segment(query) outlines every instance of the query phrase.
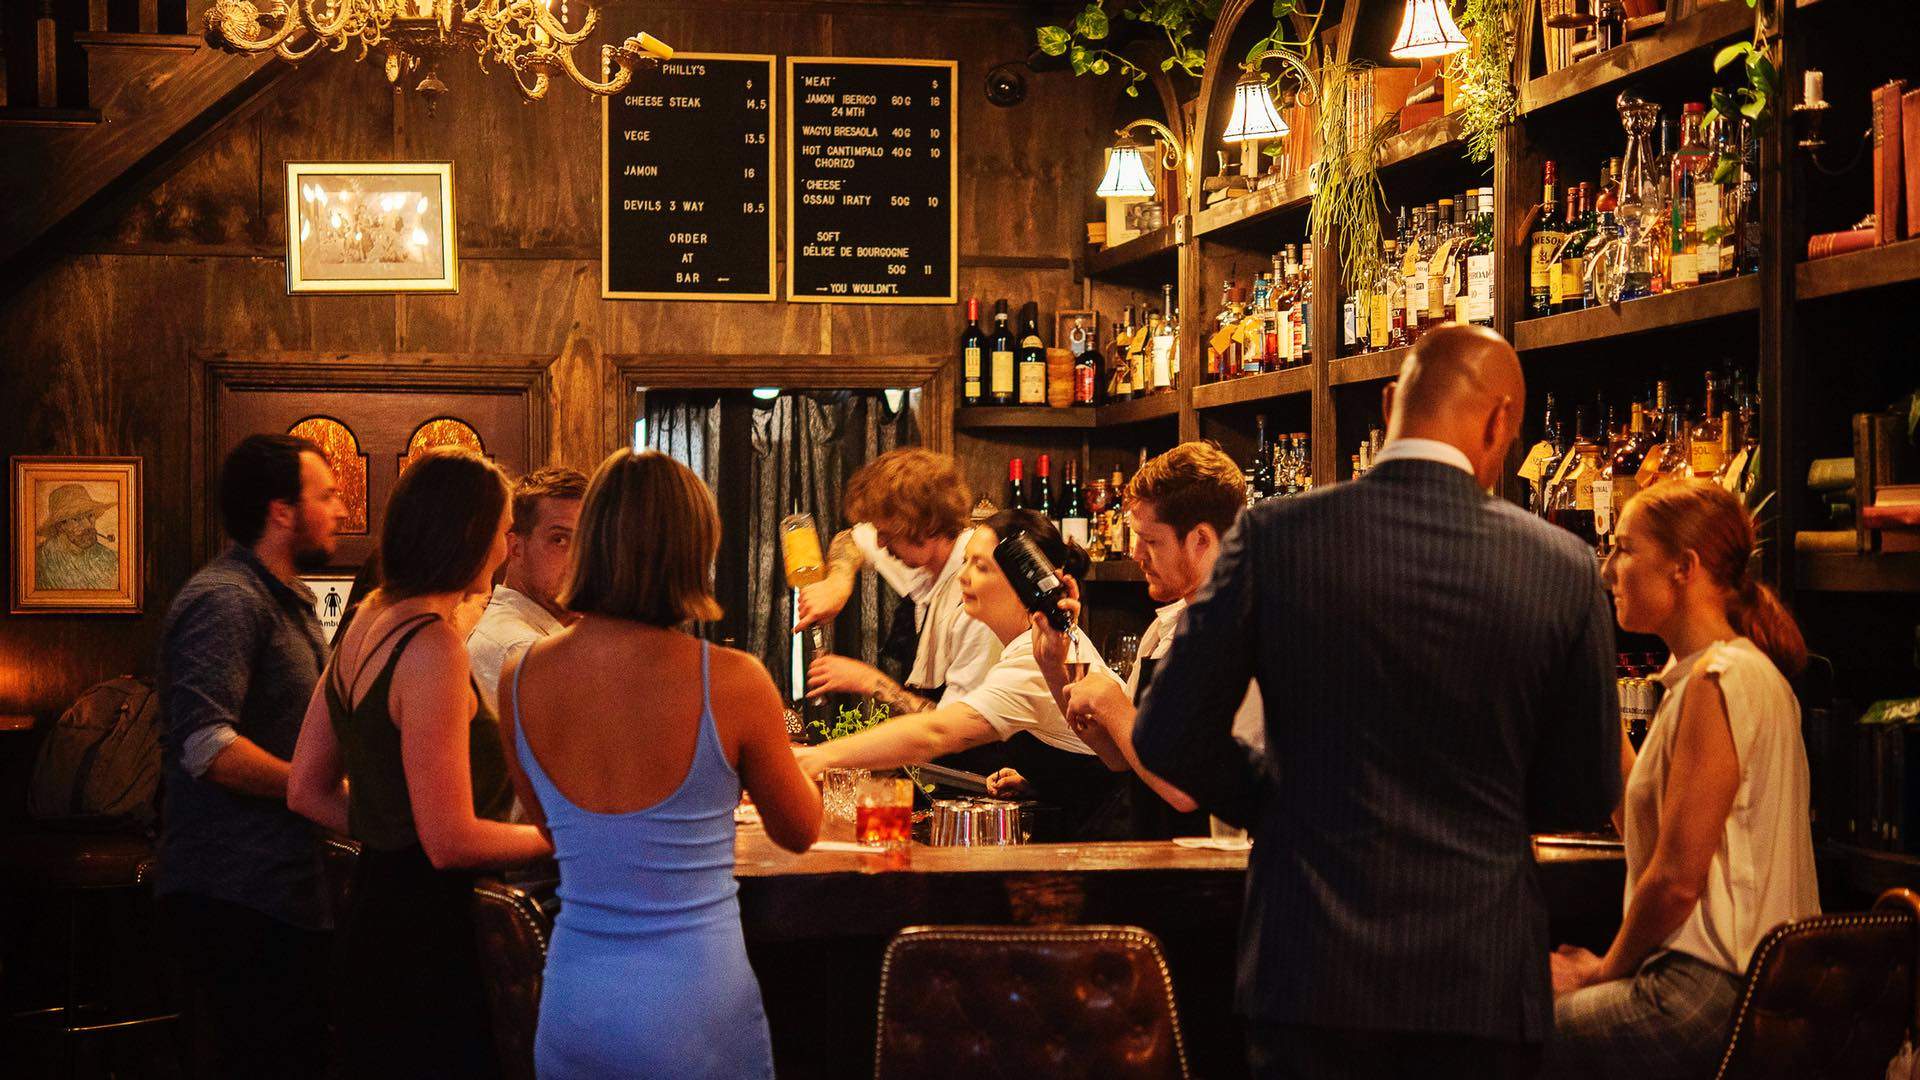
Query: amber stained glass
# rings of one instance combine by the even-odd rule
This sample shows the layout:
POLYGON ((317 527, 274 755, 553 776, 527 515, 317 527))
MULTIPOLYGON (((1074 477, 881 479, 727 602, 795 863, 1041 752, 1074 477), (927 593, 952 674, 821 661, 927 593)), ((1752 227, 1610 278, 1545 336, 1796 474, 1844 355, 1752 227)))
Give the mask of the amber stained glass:
POLYGON ((301 421, 289 429, 289 434, 310 440, 320 447, 334 473, 338 492, 347 510, 347 521, 341 532, 365 535, 368 531, 367 455, 360 453, 357 439, 351 429, 330 417, 316 416, 301 421))
POLYGON ((403 468, 431 449, 444 446, 453 446, 463 448, 484 456, 485 448, 478 434, 471 426, 460 420, 452 418, 438 418, 422 424, 410 438, 403 468))

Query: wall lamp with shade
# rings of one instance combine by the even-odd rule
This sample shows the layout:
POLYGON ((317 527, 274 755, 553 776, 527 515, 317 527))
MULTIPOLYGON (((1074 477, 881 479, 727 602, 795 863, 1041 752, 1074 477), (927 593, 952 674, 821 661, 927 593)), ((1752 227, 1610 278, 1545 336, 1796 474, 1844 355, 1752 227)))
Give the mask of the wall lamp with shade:
POLYGON ((1103 198, 1153 197, 1157 190, 1141 156, 1142 145, 1131 132, 1138 127, 1149 128, 1174 151, 1172 157, 1162 155, 1162 167, 1171 172, 1175 168, 1174 159, 1184 159, 1186 150, 1170 129, 1159 121, 1144 118, 1131 122, 1117 131, 1117 140, 1111 148, 1105 174, 1095 194, 1103 198))
POLYGON ((1389 53, 1394 59, 1415 61, 1444 56, 1467 49, 1469 44, 1450 14, 1447 0, 1405 0, 1406 5, 1401 26, 1389 53))

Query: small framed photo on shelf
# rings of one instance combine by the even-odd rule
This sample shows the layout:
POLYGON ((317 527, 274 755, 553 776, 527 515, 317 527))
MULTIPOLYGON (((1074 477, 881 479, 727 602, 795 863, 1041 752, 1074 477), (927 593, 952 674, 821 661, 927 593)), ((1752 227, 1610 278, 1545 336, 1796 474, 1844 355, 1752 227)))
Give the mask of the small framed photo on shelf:
POLYGON ((327 163, 291 162, 287 164, 287 273, 289 294, 388 293, 407 292, 450 293, 459 291, 452 163, 327 163))
POLYGON ((134 457, 76 457, 26 456, 11 459, 12 522, 11 612, 15 614, 137 614, 142 610, 144 556, 141 458, 134 457))

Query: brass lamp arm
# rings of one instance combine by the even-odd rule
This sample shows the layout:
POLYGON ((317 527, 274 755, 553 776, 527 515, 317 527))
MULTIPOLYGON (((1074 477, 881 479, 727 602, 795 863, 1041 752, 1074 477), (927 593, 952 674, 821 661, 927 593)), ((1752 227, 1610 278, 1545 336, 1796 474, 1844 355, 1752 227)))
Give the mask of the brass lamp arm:
POLYGON ((1250 74, 1256 74, 1261 64, 1271 59, 1277 59, 1297 77, 1301 86, 1297 99, 1300 104, 1311 106, 1318 101, 1318 86, 1313 74, 1300 55, 1288 49, 1276 48, 1266 48, 1250 56, 1242 66, 1250 74))
MULTIPOLYGON (((1130 122, 1116 131, 1116 135, 1122 138, 1131 138, 1134 129, 1143 127, 1153 132, 1162 141, 1168 144, 1174 150, 1176 158, 1185 159, 1186 149, 1182 141, 1178 139, 1168 126, 1159 121, 1148 118, 1141 118, 1130 122)), ((1175 167, 1170 161, 1163 159, 1162 164, 1163 168, 1171 170, 1175 167)))

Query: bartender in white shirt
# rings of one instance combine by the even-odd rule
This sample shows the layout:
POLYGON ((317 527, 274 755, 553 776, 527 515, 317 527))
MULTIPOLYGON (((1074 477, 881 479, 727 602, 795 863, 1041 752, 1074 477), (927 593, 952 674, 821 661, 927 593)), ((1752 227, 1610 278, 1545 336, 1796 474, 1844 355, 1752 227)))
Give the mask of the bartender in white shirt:
MULTIPOLYGON (((1207 822, 1188 795, 1141 767, 1131 744, 1135 706, 1149 687, 1155 669, 1168 650, 1187 604, 1210 577, 1223 538, 1244 506, 1246 486, 1242 471, 1214 443, 1186 442, 1147 462, 1128 483, 1124 497, 1132 528, 1132 557, 1140 564, 1151 598, 1164 604, 1141 638, 1136 664, 1124 683, 1094 670, 1077 682, 1066 683, 1065 639, 1039 621, 1038 662, 1074 727, 1111 767, 1128 769, 1139 779, 1133 790, 1132 835, 1139 840, 1208 834, 1207 822)), ((1233 721, 1233 735, 1255 754, 1264 748, 1264 718, 1258 686, 1250 683, 1233 721)), ((1018 791, 1015 777, 995 777, 995 789, 1018 791)))
MULTIPOLYGON (((1025 776, 1032 798, 1061 810, 1052 839, 1110 839, 1118 777, 1075 732, 1065 718, 1033 654, 1034 635, 1028 613, 994 559, 998 541, 1018 532, 1028 532, 1054 562, 1069 572, 1084 570, 1085 553, 1064 546, 1054 526, 1033 511, 1004 511, 971 534, 957 581, 967 614, 989 628, 1004 648, 977 686, 934 709, 892 719, 854 735, 793 751, 803 771, 812 777, 829 768, 893 768, 966 752, 987 756, 1025 776)), ((1090 640, 1076 628, 1083 656, 1090 658, 1090 675, 1118 684, 1118 678, 1098 660, 1090 640)))
POLYGON ((965 613, 958 581, 968 542, 975 530, 967 526, 972 497, 951 456, 916 448, 893 450, 874 459, 851 477, 843 499, 847 519, 861 523, 835 537, 828 552, 828 579, 800 590, 795 632, 833 620, 850 599, 861 565, 871 565, 910 605, 901 606, 893 655, 909 671, 903 684, 860 660, 832 654, 817 656, 808 669, 809 694, 847 693, 873 697, 889 705, 894 715, 923 711, 955 700, 977 687, 1000 654, 1002 643, 987 626, 965 613))

